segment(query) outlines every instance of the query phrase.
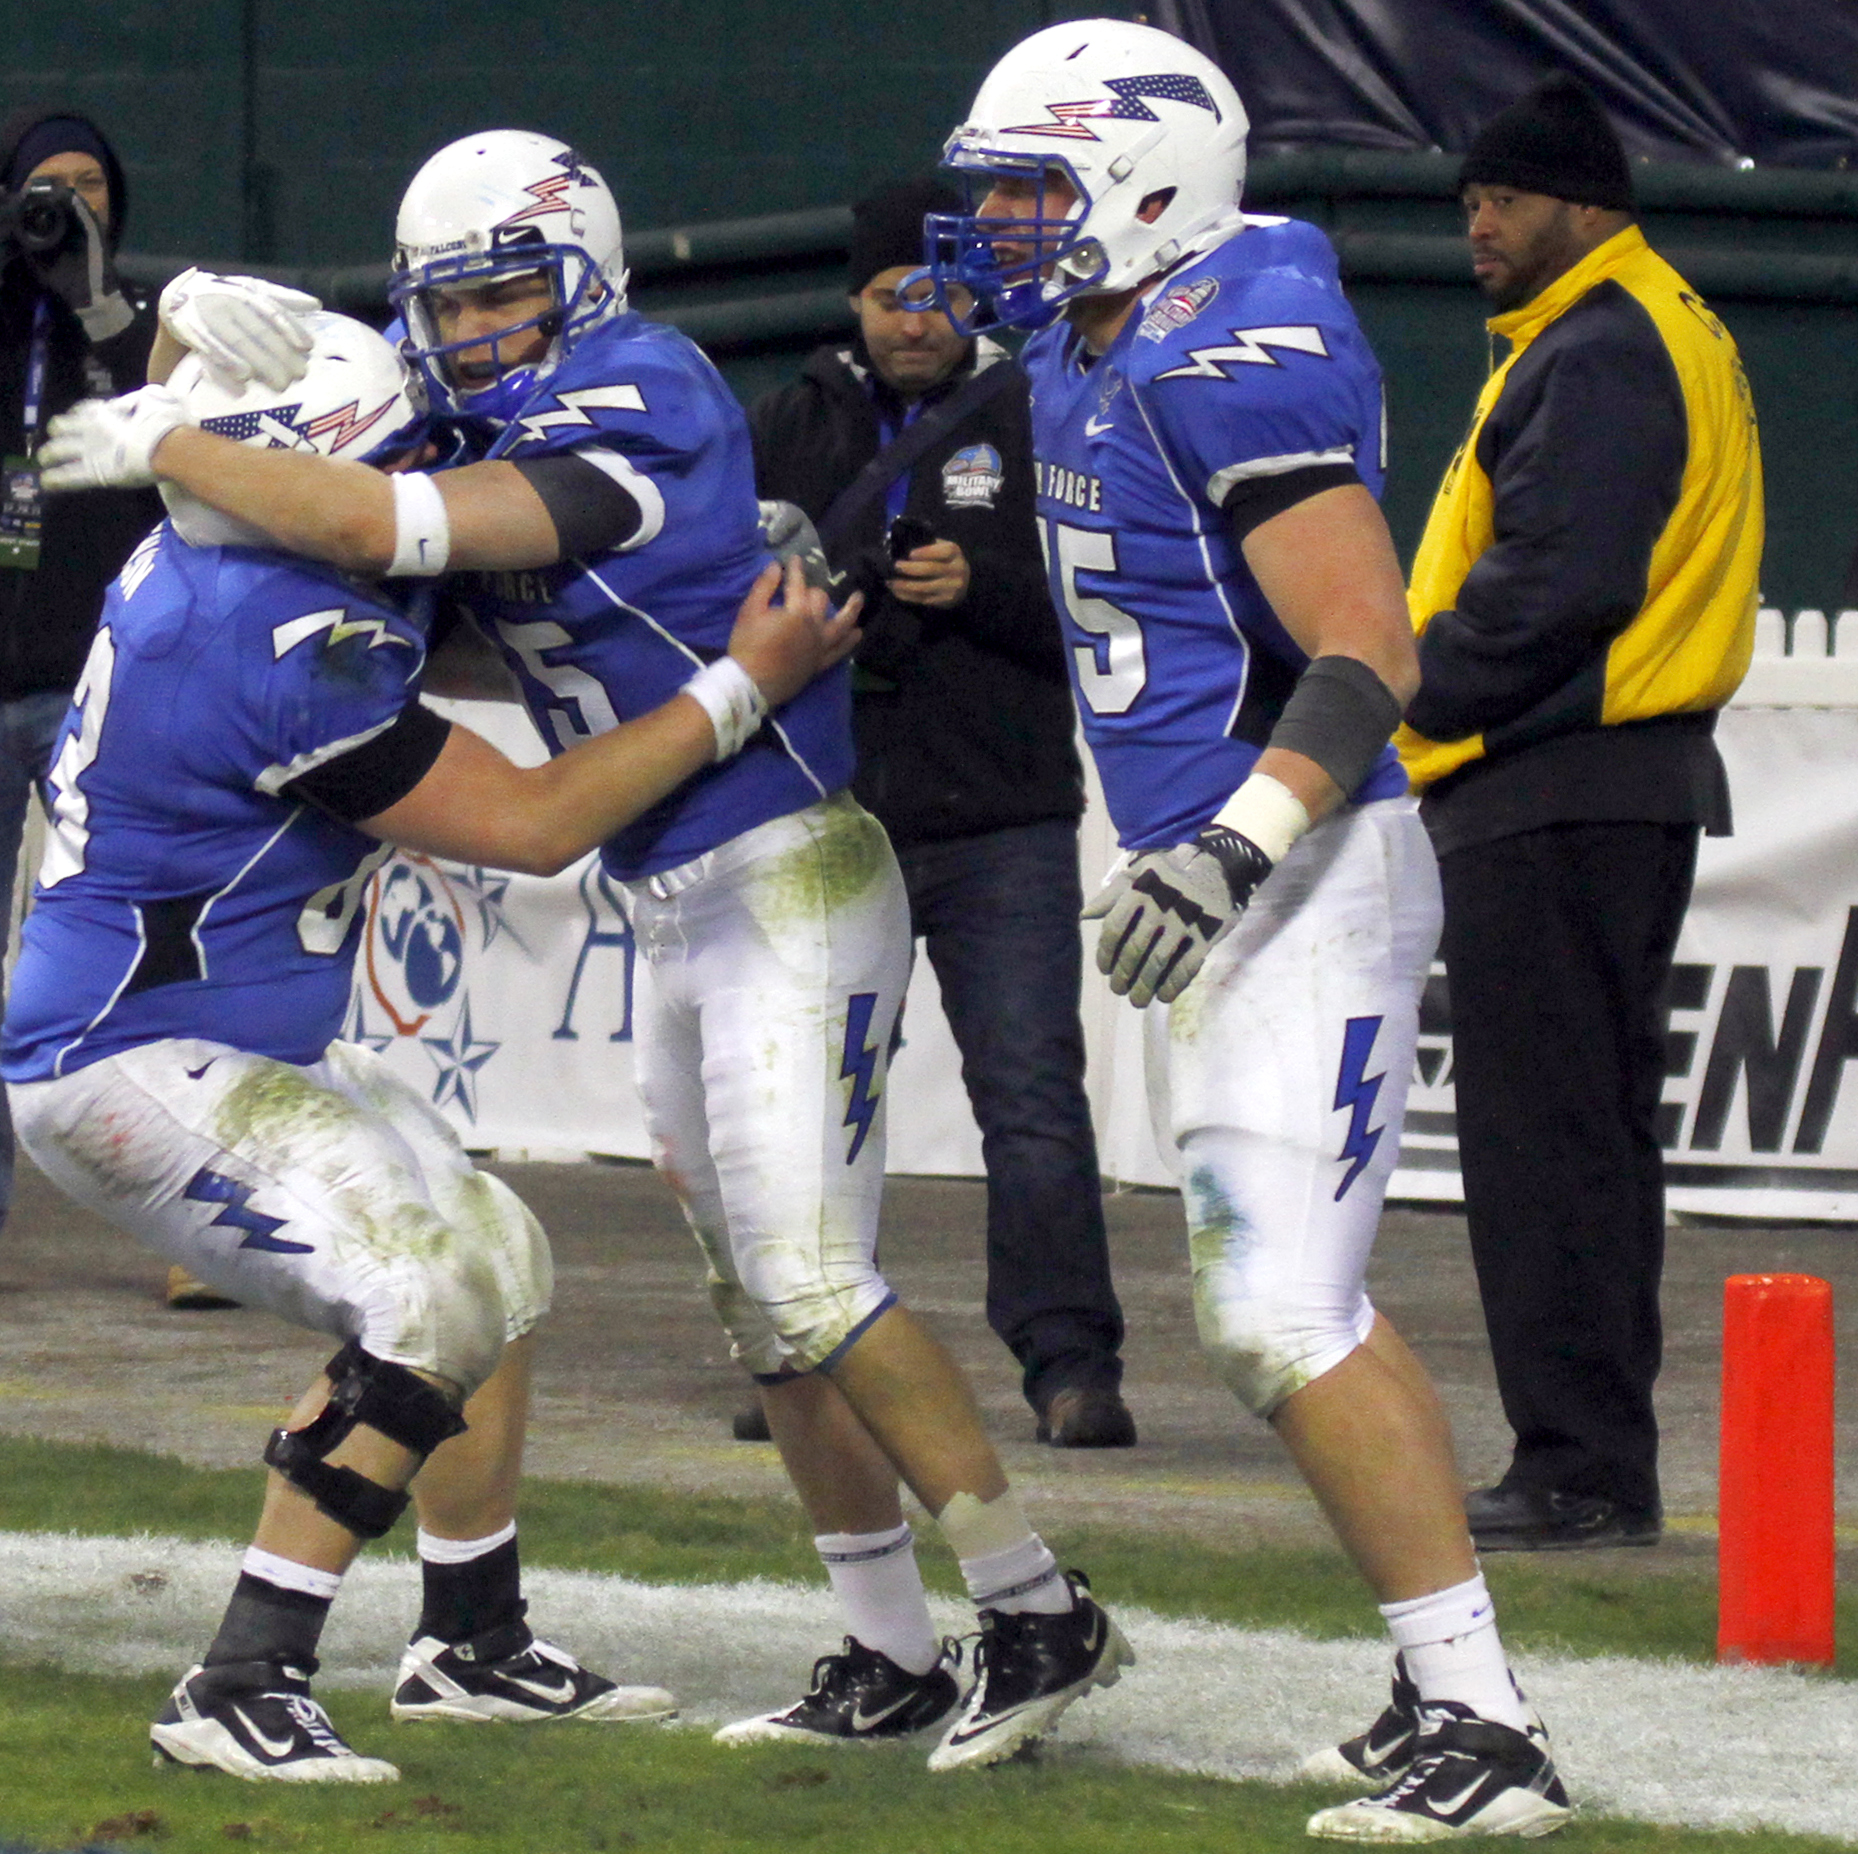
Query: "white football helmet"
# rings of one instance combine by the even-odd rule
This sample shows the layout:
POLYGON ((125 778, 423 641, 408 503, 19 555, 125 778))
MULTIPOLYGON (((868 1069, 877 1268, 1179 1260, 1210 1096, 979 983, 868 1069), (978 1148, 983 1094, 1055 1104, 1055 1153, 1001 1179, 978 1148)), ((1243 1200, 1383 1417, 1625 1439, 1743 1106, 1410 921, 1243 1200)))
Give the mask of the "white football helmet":
POLYGON ((1237 210, 1245 169, 1246 114, 1231 83, 1210 59, 1170 34, 1148 26, 1098 18, 1041 29, 1005 55, 984 81, 967 120, 945 146, 944 163, 968 188, 968 213, 931 216, 926 225, 936 255, 929 270, 940 287, 958 282, 992 305, 994 320, 1040 326, 1073 297, 1129 290, 1174 264, 1194 239, 1237 210), (1029 178, 1043 194, 1052 174, 1062 174, 1077 198, 1062 218, 980 219, 976 210, 997 176, 1029 178), (1140 216, 1144 205, 1164 201, 1149 223, 1140 216))
MULTIPOLYGON (((232 383, 194 351, 184 355, 167 382, 195 426, 259 448, 312 451, 327 457, 381 465, 414 451, 425 441, 429 419, 423 384, 394 345, 369 326, 341 315, 320 311, 302 317, 299 325, 313 341, 301 378, 281 391, 254 380, 232 383)), ((264 534, 212 509, 170 482, 158 485, 177 532, 194 545, 274 545, 264 534)))
POLYGON ((390 298, 405 319, 412 351, 425 373, 436 405, 451 415, 509 423, 583 333, 625 309, 627 284, 620 217, 612 193, 597 171, 566 143, 528 131, 498 130, 467 136, 440 150, 414 176, 399 207, 390 298), (434 311, 433 293, 476 290, 505 277, 544 273, 553 299, 548 310, 512 323, 489 342, 495 374, 488 384, 469 388, 456 380, 450 358, 465 349, 486 347, 482 334, 447 344, 434 311), (540 359, 506 361, 503 344, 539 328, 548 340, 540 359))

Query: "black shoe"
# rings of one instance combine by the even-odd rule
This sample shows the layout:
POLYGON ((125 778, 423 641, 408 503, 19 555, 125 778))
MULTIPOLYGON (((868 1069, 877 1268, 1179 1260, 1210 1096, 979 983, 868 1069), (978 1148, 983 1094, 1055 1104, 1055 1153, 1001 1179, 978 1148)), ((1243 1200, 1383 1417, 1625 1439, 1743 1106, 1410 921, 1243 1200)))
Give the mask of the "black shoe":
POLYGON ((1535 1838, 1563 1826, 1574 1814, 1545 1739, 1479 1717, 1456 1702, 1423 1702, 1418 1739, 1407 1772, 1380 1794, 1318 1811, 1308 1822, 1307 1831, 1314 1838, 1382 1843, 1418 1842, 1491 1835, 1535 1838))
POLYGON ((981 1635, 974 1659, 977 1677, 962 1712, 928 1762, 935 1772, 1001 1762, 1051 1730, 1068 1707, 1095 1687, 1114 1685, 1135 1656, 1116 1625, 1090 1595, 1088 1581, 1081 1572, 1064 1573, 1075 1603, 1071 1611, 1061 1614, 981 1610, 981 1635))
POLYGON ((1058 1448, 1117 1448, 1134 1446, 1138 1440, 1135 1423, 1117 1388, 1106 1386, 1070 1386, 1055 1391, 1040 1407, 1036 1440, 1058 1448))
MULTIPOLYGON (((1415 1759, 1422 1722, 1420 1691, 1407 1674, 1403 1655, 1396 1654, 1390 1703, 1366 1732, 1315 1753, 1302 1762, 1301 1775, 1308 1780, 1342 1784, 1365 1790, 1380 1790, 1402 1777, 1415 1759)), ((1527 1717, 1526 1736, 1546 1752, 1548 1745, 1546 1727, 1511 1675, 1511 1684, 1527 1717)))
POLYGON ((936 1665, 921 1675, 904 1670, 885 1655, 847 1635, 841 1653, 821 1657, 814 1665, 812 1689, 798 1702, 785 1710, 731 1723, 714 1734, 716 1743, 732 1746, 775 1741, 827 1741, 868 1742, 900 1739, 938 1724, 956 1705, 960 1691, 952 1671, 960 1651, 947 1642, 936 1665))
POLYGON ((588 1721, 664 1720, 676 1717, 677 1704, 670 1692, 656 1686, 622 1686, 580 1665, 571 1654, 535 1637, 521 1622, 494 1629, 465 1642, 448 1643, 430 1635, 415 1638, 402 1656, 390 1709, 393 1719, 517 1723, 569 1719, 588 1721))
POLYGON ((309 1688, 314 1661, 302 1666, 255 1661, 194 1668, 181 1680, 150 1732, 158 1766, 165 1761, 195 1768, 217 1769, 248 1780, 373 1783, 398 1780, 400 1773, 390 1762, 358 1755, 341 1738, 309 1688))
POLYGON ((767 1442, 773 1439, 764 1407, 758 1395, 733 1416, 731 1425, 734 1438, 739 1441, 767 1442))
POLYGON ((1308 1780, 1349 1784, 1357 1788, 1380 1789, 1397 1778, 1410 1766, 1419 1730, 1420 1692, 1406 1674, 1404 1656, 1396 1654, 1390 1703, 1366 1732, 1312 1754, 1301 1765, 1301 1775, 1308 1780))
POLYGON ((1632 1507, 1610 1498, 1505 1483, 1472 1491, 1466 1498, 1466 1518, 1474 1543, 1480 1551, 1522 1551, 1590 1549, 1655 1545, 1662 1532, 1660 1509, 1632 1507))

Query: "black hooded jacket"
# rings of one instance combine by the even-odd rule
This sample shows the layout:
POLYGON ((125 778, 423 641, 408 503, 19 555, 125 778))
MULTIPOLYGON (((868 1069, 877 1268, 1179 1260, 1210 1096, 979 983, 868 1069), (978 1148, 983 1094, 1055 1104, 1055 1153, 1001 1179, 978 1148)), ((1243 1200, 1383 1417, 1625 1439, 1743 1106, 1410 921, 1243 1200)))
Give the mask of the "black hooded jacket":
MULTIPOLYGON (((1022 374, 933 445, 911 470, 905 512, 961 547, 973 575, 967 598, 948 610, 905 604, 886 595, 865 615, 854 683, 854 727, 858 757, 852 791, 901 847, 1082 815, 1083 789, 1061 633, 1050 601, 1035 523, 1028 390, 1022 374)), ((817 522, 881 446, 881 428, 862 345, 821 347, 810 356, 798 381, 758 399, 750 415, 759 495, 793 501, 817 522)), ((851 537, 832 550, 835 570, 880 545, 886 526, 884 498, 876 497, 851 537)), ((925 411, 971 376, 972 360, 925 401, 925 411)), ((992 343, 983 343, 979 363, 1019 368, 992 343)))
MULTIPOLYGON (((160 498, 153 489, 79 491, 46 497, 39 566, 31 570, 0 566, 0 700, 73 688, 81 671, 107 588, 136 544, 164 514, 160 498)), ((134 291, 125 291, 136 318, 122 333, 93 346, 76 316, 54 296, 46 384, 39 434, 44 436, 44 421, 86 397, 112 396, 142 385, 157 323, 153 306, 134 291)), ((22 454, 26 376, 38 282, 11 243, 0 247, 0 455, 11 458, 22 454)), ((18 111, 0 129, 0 176, 4 174, 27 131, 51 117, 79 115, 61 107, 18 111)), ((120 240, 127 200, 123 172, 112 151, 105 163, 110 189, 112 246, 120 240)))

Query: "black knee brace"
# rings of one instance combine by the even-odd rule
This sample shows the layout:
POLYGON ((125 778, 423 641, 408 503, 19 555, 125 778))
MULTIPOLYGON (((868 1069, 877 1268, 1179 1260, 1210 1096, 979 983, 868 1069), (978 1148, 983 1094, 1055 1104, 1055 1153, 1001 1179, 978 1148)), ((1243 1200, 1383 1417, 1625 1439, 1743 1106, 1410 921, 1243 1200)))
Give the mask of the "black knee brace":
POLYGON ((324 1409, 303 1429, 274 1431, 263 1456, 266 1463, 305 1492, 325 1514, 363 1539, 376 1539, 388 1532, 409 1504, 409 1495, 384 1488, 349 1467, 329 1465, 326 1458, 359 1423, 373 1429, 424 1459, 443 1441, 467 1428, 462 1418, 441 1393, 408 1368, 371 1356, 353 1339, 324 1368, 333 1388, 324 1409))

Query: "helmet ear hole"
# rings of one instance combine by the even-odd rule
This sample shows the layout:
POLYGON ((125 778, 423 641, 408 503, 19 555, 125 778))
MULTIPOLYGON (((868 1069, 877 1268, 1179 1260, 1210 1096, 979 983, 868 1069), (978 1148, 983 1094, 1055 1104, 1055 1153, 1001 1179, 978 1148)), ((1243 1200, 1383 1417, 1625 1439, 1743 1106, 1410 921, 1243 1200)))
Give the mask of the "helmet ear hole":
POLYGON ((1141 223, 1154 224, 1175 198, 1177 191, 1176 187, 1170 186, 1150 192, 1141 200, 1136 216, 1141 223))

